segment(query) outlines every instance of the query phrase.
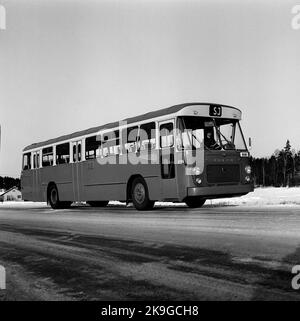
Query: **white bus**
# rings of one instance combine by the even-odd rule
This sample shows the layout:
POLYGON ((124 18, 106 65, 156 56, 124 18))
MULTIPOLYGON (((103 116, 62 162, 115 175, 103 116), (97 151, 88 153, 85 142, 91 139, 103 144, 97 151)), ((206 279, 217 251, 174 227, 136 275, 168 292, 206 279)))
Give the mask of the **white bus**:
POLYGON ((253 191, 253 184, 249 162, 249 154, 240 125, 241 113, 239 109, 230 106, 206 103, 185 103, 116 122, 88 129, 27 146, 23 151, 21 186, 24 200, 39 201, 47 201, 53 209, 69 207, 72 202, 86 202, 92 206, 99 207, 106 206, 110 200, 118 200, 124 202, 132 202, 137 210, 153 209, 155 201, 185 202, 189 207, 201 207, 207 199, 240 196, 253 191))

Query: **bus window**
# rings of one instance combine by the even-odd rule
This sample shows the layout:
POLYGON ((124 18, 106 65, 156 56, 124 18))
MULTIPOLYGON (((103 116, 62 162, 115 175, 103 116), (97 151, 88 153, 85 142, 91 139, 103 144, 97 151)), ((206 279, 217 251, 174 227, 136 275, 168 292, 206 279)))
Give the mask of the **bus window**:
POLYGON ((241 131, 239 122, 235 120, 227 119, 215 119, 215 126, 217 133, 219 137, 220 144, 224 150, 236 150, 234 149, 243 150, 247 150, 245 142, 241 131))
POLYGON ((77 147, 78 145, 77 149, 78 147, 78 152, 77 150, 78 154, 77 157, 79 162, 80 160, 81 162, 81 143, 82 142, 78 143, 77 147))
POLYGON ((42 151, 42 165, 43 167, 52 166, 53 164, 53 147, 47 147, 49 148, 44 148, 42 151))
POLYGON ((102 135, 102 156, 107 157, 105 156, 112 155, 116 155, 120 154, 120 145, 119 134, 119 130, 114 131, 110 132, 109 132, 102 135))
POLYGON ((99 156, 99 150, 101 146, 101 142, 99 138, 96 137, 98 136, 94 136, 86 138, 86 147, 85 151, 86 155, 85 154, 85 159, 93 159, 99 156))
POLYGON ((160 128, 160 145, 162 148, 171 147, 174 145, 174 139, 173 128, 173 124, 171 121, 170 123, 166 123, 161 125, 160 128))
POLYGON ((27 153, 23 155, 23 170, 26 170, 31 169, 31 153, 27 153))
POLYGON ((126 151, 129 152, 134 152, 136 151, 138 132, 138 126, 133 126, 135 127, 130 127, 126 129, 126 142, 124 146, 126 151))
POLYGON ((242 132, 241 128, 239 123, 238 122, 235 128, 234 140, 234 144, 237 150, 247 150, 247 149, 242 132))
POLYGON ((34 151, 33 153, 33 169, 36 169, 37 167, 37 155, 34 151))
POLYGON ((72 147, 73 149, 73 162, 76 162, 77 158, 76 143, 72 145, 74 146, 72 147))
POLYGON ((155 122, 151 122, 151 123, 142 124, 140 127, 139 137, 140 145, 141 150, 149 149, 154 149, 156 146, 156 141, 155 136, 156 138, 156 132, 155 134, 156 127, 155 122))
POLYGON ((70 154, 69 143, 65 143, 56 146, 56 164, 65 164, 70 162, 70 154))

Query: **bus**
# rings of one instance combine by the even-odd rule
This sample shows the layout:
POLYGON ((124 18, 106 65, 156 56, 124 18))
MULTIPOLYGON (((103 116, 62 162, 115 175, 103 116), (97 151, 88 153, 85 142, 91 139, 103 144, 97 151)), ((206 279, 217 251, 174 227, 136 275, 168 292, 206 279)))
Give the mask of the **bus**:
POLYGON ((185 202, 188 207, 194 208, 201 207, 207 199, 223 198, 241 196, 253 191, 253 181, 251 173, 250 156, 240 124, 242 113, 238 108, 226 105, 206 103, 186 103, 162 109, 120 121, 91 128, 30 145, 23 149, 22 158, 21 189, 24 200, 47 202, 54 209, 68 208, 74 202, 84 202, 94 207, 105 207, 109 202, 114 200, 133 204, 137 210, 147 210, 152 209, 156 201, 185 202))

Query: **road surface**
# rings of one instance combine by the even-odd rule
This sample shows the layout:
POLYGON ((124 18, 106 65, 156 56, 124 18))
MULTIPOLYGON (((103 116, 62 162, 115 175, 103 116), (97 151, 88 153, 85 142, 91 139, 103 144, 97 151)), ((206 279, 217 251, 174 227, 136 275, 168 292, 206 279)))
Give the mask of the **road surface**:
POLYGON ((0 290, 0 300, 257 300, 300 300, 300 290, 293 290, 291 286, 292 274, 291 267, 300 263, 300 206, 277 206, 261 207, 229 206, 219 207, 205 206, 200 209, 157 207, 153 211, 139 212, 129 207, 122 206, 99 209, 88 207, 74 207, 68 210, 53 210, 45 206, 19 206, 7 207, 0 205, 0 264, 6 268, 6 290, 0 290))

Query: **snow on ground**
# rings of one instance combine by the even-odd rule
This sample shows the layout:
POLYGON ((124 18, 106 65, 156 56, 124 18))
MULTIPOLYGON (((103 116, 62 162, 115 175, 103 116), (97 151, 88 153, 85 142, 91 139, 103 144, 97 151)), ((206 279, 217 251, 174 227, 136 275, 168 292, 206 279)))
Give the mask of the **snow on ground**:
POLYGON ((244 205, 251 206, 280 205, 300 205, 300 187, 284 188, 266 187, 268 188, 257 188, 252 192, 244 196, 240 197, 211 200, 207 201, 206 204, 217 205, 244 205))
POLYGON ((8 201, 4 202, 0 202, 0 209, 3 208, 9 207, 18 208, 25 208, 23 207, 30 208, 35 208, 46 207, 47 205, 47 203, 45 202, 37 202, 25 201, 27 202, 21 201, 8 201))
MULTIPOLYGON (((286 188, 280 188, 268 187, 266 188, 257 188, 252 192, 242 197, 226 198, 211 200, 207 200, 205 204, 207 206, 260 206, 281 205, 279 206, 295 205, 300 206, 300 187, 286 188)), ((0 203, 0 208, 12 207, 16 208, 21 207, 32 208, 32 207, 36 208, 48 206, 45 202, 26 202, 20 201, 18 202, 8 202, 0 203)), ((183 203, 157 202, 156 205, 161 206, 176 206, 180 207, 185 206, 183 203)), ((122 203, 115 201, 109 203, 112 205, 121 205, 122 203)))

